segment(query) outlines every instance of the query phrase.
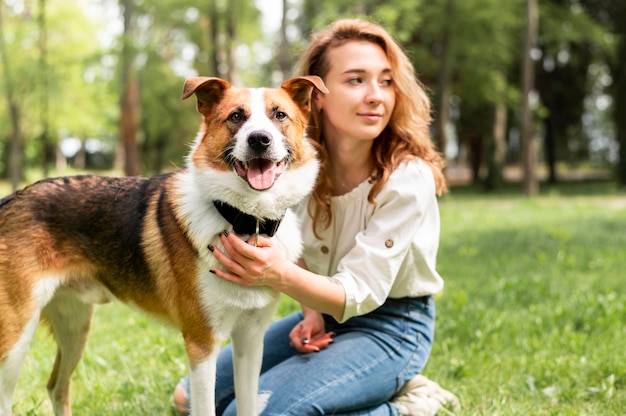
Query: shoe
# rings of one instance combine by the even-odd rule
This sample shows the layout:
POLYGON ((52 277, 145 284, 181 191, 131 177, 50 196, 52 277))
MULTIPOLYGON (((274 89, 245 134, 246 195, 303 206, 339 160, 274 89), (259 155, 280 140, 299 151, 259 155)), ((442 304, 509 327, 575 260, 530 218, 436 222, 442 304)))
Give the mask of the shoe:
POLYGON ((401 388, 390 401, 398 407, 401 416, 434 416, 441 410, 451 413, 450 410, 455 411, 460 410, 460 404, 458 399, 454 394, 449 391, 444 389, 437 383, 420 374, 418 374, 401 388))
POLYGON ((190 416, 190 404, 188 384, 188 377, 185 377, 180 380, 175 389, 173 397, 173 412, 175 416, 190 416))

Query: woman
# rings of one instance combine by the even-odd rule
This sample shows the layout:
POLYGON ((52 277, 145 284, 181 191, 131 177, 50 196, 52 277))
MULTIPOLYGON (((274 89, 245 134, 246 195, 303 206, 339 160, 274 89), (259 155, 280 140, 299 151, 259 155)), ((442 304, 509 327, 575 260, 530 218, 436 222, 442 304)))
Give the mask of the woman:
MULTIPOLYGON (((302 303, 302 311, 274 322, 265 335, 263 367, 259 385, 262 415, 397 415, 434 414, 442 405, 457 404, 455 396, 419 374, 427 362, 434 336, 435 304, 432 296, 443 288, 443 281, 435 268, 440 226, 437 196, 446 190, 442 158, 434 149, 429 136, 430 106, 426 93, 417 80, 410 61, 389 34, 379 26, 362 20, 340 20, 314 36, 300 63, 299 73, 317 75, 323 78, 330 93, 314 95, 309 134, 319 153, 322 168, 314 192, 298 211, 303 221, 304 251, 298 265, 287 262, 272 245, 272 240, 259 237, 257 248, 226 232, 221 236, 225 251, 215 248, 214 254, 224 267, 213 271, 217 276, 242 285, 268 285, 302 303)), ((227 346, 219 357, 216 397, 219 414, 234 415, 231 350, 227 346)), ((176 387, 175 402, 180 409, 188 405, 185 379, 176 387)))

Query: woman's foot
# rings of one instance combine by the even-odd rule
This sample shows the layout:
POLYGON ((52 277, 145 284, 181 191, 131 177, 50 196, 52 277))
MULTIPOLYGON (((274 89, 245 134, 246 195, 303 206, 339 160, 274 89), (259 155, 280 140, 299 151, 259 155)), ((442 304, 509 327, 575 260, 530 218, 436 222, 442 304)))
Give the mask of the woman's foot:
POLYGON ((420 374, 418 374, 401 388, 390 401, 398 407, 401 416, 435 416, 439 410, 448 409, 455 411, 460 410, 460 404, 458 399, 454 394, 449 391, 444 389, 437 383, 420 374))
POLYGON ((177 416, 188 416, 190 413, 190 402, 188 392, 188 378, 186 377, 180 380, 175 389, 173 396, 173 400, 174 414, 177 416))

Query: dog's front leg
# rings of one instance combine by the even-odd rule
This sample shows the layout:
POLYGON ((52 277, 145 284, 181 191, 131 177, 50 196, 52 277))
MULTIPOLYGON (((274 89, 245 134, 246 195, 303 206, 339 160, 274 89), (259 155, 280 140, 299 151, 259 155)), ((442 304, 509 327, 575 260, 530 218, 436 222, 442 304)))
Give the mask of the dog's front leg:
POLYGON ((219 351, 219 347, 215 346, 206 357, 202 360, 190 353, 188 348, 189 365, 190 369, 189 373, 190 389, 191 411, 191 416, 215 416, 215 391, 216 369, 216 362, 219 351))
POLYGON ((242 416, 256 416, 263 411, 264 405, 258 397, 259 376, 262 364, 264 333, 273 315, 275 308, 273 304, 261 310, 257 310, 252 313, 243 315, 238 324, 231 333, 237 415, 242 416))
MULTIPOLYGON (((232 338, 233 362, 237 416, 256 416, 258 413, 257 407, 258 383, 262 361, 263 345, 262 331, 260 336, 251 336, 243 330, 233 333, 232 338)), ((256 332, 256 328, 248 330, 256 332)))

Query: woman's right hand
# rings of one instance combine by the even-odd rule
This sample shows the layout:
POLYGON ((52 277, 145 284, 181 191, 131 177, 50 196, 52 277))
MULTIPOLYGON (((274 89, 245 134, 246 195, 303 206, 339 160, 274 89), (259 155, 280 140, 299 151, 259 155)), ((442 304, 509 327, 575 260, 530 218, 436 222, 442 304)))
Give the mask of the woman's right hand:
POLYGON ((318 352, 333 342, 332 336, 334 336, 334 332, 325 332, 325 324, 321 313, 304 307, 304 319, 297 324, 292 330, 289 335, 292 346, 301 353, 305 353, 318 352))

